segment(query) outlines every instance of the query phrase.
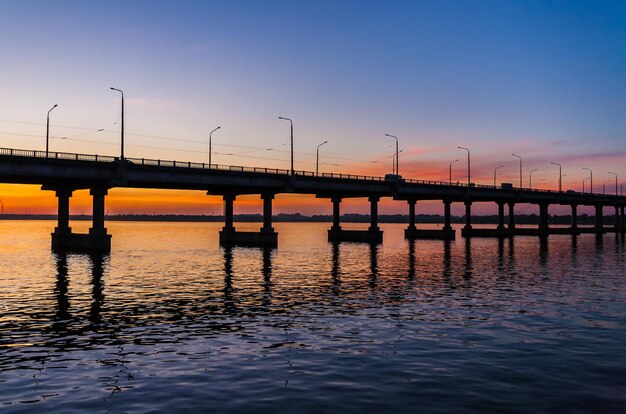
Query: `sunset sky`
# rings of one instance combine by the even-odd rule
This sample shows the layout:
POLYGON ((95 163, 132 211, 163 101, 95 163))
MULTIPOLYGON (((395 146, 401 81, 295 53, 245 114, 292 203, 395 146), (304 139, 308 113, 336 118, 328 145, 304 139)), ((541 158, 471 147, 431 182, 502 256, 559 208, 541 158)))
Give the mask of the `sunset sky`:
MULTIPOLYGON (((524 186, 528 185, 528 172, 534 169, 533 187, 556 189, 559 170, 551 161, 563 164, 563 189, 580 190, 589 166, 594 172, 594 191, 615 192, 613 170, 626 184, 626 2, 558 1, 34 1, 0 0, 0 147, 44 149, 46 113, 55 104, 60 105, 51 112, 51 151, 119 155, 120 96, 109 87, 123 88, 126 96, 126 156, 207 162, 208 134, 215 126, 213 162, 221 164, 289 168, 289 124, 276 118, 281 115, 295 120, 295 169, 314 171, 316 145, 327 140, 320 153, 320 171, 381 175, 390 173, 395 142, 384 133, 400 137, 400 174, 413 179, 448 180, 448 164, 454 160, 453 181, 466 181, 466 153, 456 146, 472 148, 472 182, 492 184, 494 168, 500 165, 498 182, 519 182, 517 153, 524 158, 524 186)), ((220 199, 197 192, 113 189, 107 199, 107 212, 221 214, 220 199)), ((37 187, 0 185, 0 197, 7 212, 55 213, 55 196, 37 187)), ((283 195, 276 198, 275 212, 330 213, 330 202, 309 197, 283 195)), ((85 190, 72 199, 72 213, 90 212, 90 200, 85 190)), ((258 197, 245 197, 236 212, 260 212, 258 197)), ((404 203, 384 201, 380 213, 406 213, 404 203)), ((352 200, 344 212, 367 212, 368 206, 364 200, 352 200)), ((418 212, 441 212, 440 204, 426 204, 418 212)), ((534 205, 518 211, 536 212, 534 205)))

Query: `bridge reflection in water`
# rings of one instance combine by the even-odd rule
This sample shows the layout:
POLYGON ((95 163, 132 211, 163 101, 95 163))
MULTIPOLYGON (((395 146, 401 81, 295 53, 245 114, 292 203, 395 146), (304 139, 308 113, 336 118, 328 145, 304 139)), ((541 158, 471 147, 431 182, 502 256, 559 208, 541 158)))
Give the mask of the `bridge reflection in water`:
POLYGON ((291 171, 275 169, 210 165, 198 163, 130 158, 122 159, 92 155, 5 149, 0 148, 0 183, 38 184, 45 190, 54 191, 58 199, 58 223, 52 235, 52 249, 59 251, 93 251, 108 252, 111 248, 111 238, 105 226, 105 199, 110 188, 141 188, 197 190, 224 197, 224 226, 220 232, 219 242, 225 246, 277 246, 278 236, 272 225, 272 202, 277 194, 311 194, 331 201, 333 209, 333 221, 327 235, 330 242, 350 241, 373 243, 382 243, 383 233, 378 226, 378 204, 381 198, 387 197, 407 202, 409 222, 404 234, 407 239, 434 239, 453 240, 456 236, 451 224, 451 203, 463 203, 465 207, 465 224, 461 232, 464 237, 506 237, 521 235, 545 237, 551 234, 603 233, 608 232, 624 233, 626 229, 625 211, 626 197, 615 195, 593 194, 508 187, 502 188, 471 183, 465 184, 407 179, 387 180, 377 177, 342 174, 317 174, 306 171, 291 171), (233 207, 238 195, 259 194, 263 201, 263 223, 259 232, 243 232, 235 229, 233 207), (69 207, 72 193, 80 189, 89 189, 93 200, 92 226, 87 234, 75 234, 70 227, 69 207), (370 226, 365 230, 344 229, 341 225, 340 204, 345 198, 366 198, 370 204, 370 226), (423 200, 440 200, 443 205, 444 223, 441 229, 418 229, 415 220, 416 203, 423 200), (475 228, 472 224, 472 205, 478 202, 496 203, 498 207, 498 224, 496 228, 475 228), (524 203, 537 205, 539 209, 539 223, 536 228, 518 227, 515 222, 515 206, 524 203), (565 205, 571 208, 571 224, 567 227, 549 227, 549 209, 550 205, 565 205), (595 226, 582 228, 578 223, 578 206, 593 206, 595 210, 595 226), (609 227, 604 225, 605 207, 612 208, 613 224, 609 227), (505 206, 509 213, 505 217, 505 206))
MULTIPOLYGON (((108 316, 103 318, 102 313, 105 308, 105 284, 110 258, 108 254, 55 253, 56 281, 54 287, 56 302, 52 332, 68 334, 71 330, 67 327, 81 319, 80 315, 72 313, 69 291, 71 267, 68 258, 73 258, 76 266, 87 260, 90 272, 91 298, 87 319, 93 327, 103 327, 117 324, 124 325, 133 318, 132 310, 119 320, 114 319, 119 316, 115 311, 112 319, 108 316)), ((258 306, 252 305, 253 301, 240 301, 237 294, 242 292, 233 286, 238 277, 234 264, 239 253, 247 255, 251 252, 237 247, 226 246, 221 248, 223 263, 223 282, 221 290, 221 314, 234 316, 256 311, 267 312, 272 306, 273 290, 276 286, 272 279, 276 249, 267 247, 255 249, 259 254, 256 265, 250 261, 244 271, 243 277, 250 278, 251 267, 255 266, 260 269, 258 283, 263 289, 258 306), (240 308, 240 302, 246 302, 246 307, 240 308)), ((463 265, 455 268, 452 252, 453 241, 443 241, 428 248, 432 254, 436 248, 441 250, 440 268, 418 269, 416 265, 420 259, 416 253, 416 243, 413 239, 406 242, 406 260, 401 262, 402 268, 395 267, 395 271, 399 274, 404 273, 407 281, 411 282, 429 275, 440 275, 440 281, 447 285, 454 286, 457 275, 462 283, 471 283, 476 273, 484 271, 474 263, 473 256, 472 239, 466 239, 462 244, 463 256, 455 263, 463 265)), ((513 277, 517 275, 516 265, 515 238, 497 240, 497 254, 496 263, 498 278, 513 277)), ((343 295, 349 292, 342 289, 343 277, 350 278, 350 283, 355 283, 354 275, 342 271, 341 259, 342 243, 329 243, 330 269, 330 291, 335 295, 343 295)), ((378 288, 379 278, 379 260, 380 248, 377 243, 370 243, 367 248, 368 255, 366 268, 361 271, 368 276, 362 280, 363 285, 374 291, 378 288)), ((544 240, 538 244, 536 258, 539 268, 546 269, 549 257, 548 243, 544 240)), ((202 303, 203 298, 197 297, 198 302, 192 306, 199 314, 218 311, 213 300, 207 300, 205 307, 202 303)), ((572 235, 570 246, 571 258, 574 268, 577 262, 578 238, 572 235)), ((594 245, 598 260, 602 259, 604 244, 601 238, 596 238, 594 245)), ((615 250, 618 255, 624 250, 624 236, 616 236, 615 250)), ((154 303, 153 306, 163 307, 164 303, 154 303)), ((141 313, 152 313, 147 309, 143 309, 141 313)), ((166 305, 175 308, 176 302, 166 305)), ((190 307, 186 303, 183 308, 190 307)))

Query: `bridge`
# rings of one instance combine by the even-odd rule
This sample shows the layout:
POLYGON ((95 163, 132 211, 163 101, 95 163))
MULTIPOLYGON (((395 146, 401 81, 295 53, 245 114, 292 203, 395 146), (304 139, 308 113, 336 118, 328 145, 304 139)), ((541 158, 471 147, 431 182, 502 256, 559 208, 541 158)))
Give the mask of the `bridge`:
POLYGON ((109 189, 118 187, 131 188, 196 190, 223 197, 224 209, 224 224, 219 237, 221 245, 275 246, 279 237, 272 226, 272 199, 280 193, 309 194, 329 200, 333 207, 333 222, 328 232, 328 241, 382 242, 383 234, 378 225, 378 204, 381 198, 386 197, 407 202, 410 220, 404 234, 407 239, 432 239, 453 240, 456 235, 451 225, 451 203, 463 203, 465 207, 465 224, 461 232, 463 237, 508 237, 518 235, 530 235, 544 237, 550 234, 579 234, 585 232, 600 234, 607 232, 626 232, 624 216, 626 197, 622 196, 510 187, 504 188, 493 186, 407 179, 387 180, 383 177, 327 173, 316 174, 312 172, 253 167, 227 166, 223 165, 138 158, 122 158, 97 155, 0 148, 0 182, 41 185, 42 190, 54 191, 58 200, 58 222, 52 234, 52 249, 57 250, 110 251, 111 239, 105 226, 105 199, 109 189), (235 230, 233 208, 237 195, 259 194, 263 201, 263 224, 258 232, 244 232, 235 230), (69 221, 69 208, 72 192, 88 188, 93 199, 93 222, 88 234, 72 233, 69 221), (367 198, 370 204, 370 226, 364 230, 343 230, 340 221, 341 201, 347 198, 367 198), (444 224, 442 229, 432 230, 417 228, 415 221, 416 202, 426 200, 441 200, 443 209, 444 224), (499 220, 497 228, 472 228, 472 205, 479 202, 497 203, 499 220), (537 228, 516 228, 515 223, 515 205, 522 203, 539 205, 539 223, 537 228), (549 227, 549 205, 570 205, 572 221, 568 227, 549 227), (593 206, 595 210, 595 226, 582 228, 577 222, 577 210, 578 206, 593 206), (603 222, 605 206, 614 209, 614 225, 607 227, 603 222), (508 220, 504 219, 508 208, 508 220))

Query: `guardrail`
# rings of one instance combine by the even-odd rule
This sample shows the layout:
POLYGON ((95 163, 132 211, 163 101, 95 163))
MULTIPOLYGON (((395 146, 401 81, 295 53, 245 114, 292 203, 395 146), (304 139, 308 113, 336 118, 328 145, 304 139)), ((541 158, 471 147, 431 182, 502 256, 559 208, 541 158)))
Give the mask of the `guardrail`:
MULTIPOLYGON (((243 172, 279 175, 291 175, 290 170, 273 168, 237 166, 168 160, 140 158, 125 158, 124 161, 135 165, 162 167, 197 169, 216 171, 243 172)), ((9 156, 90 162, 111 163, 120 161, 119 157, 97 155, 91 154, 70 153, 51 151, 28 150, 7 148, 0 148, 0 156, 9 156)), ((394 180, 388 180, 383 177, 338 173, 326 173, 316 174, 310 171, 296 170, 293 175, 308 177, 384 182, 394 182, 394 180)), ((467 188, 467 183, 410 179, 396 179, 395 182, 412 184, 467 188)), ((620 197, 622 196, 585 193, 568 190, 563 193, 556 190, 534 189, 513 187, 508 190, 540 193, 565 194, 599 197, 620 197)), ((470 183, 468 187, 495 190, 504 190, 496 186, 470 183)))

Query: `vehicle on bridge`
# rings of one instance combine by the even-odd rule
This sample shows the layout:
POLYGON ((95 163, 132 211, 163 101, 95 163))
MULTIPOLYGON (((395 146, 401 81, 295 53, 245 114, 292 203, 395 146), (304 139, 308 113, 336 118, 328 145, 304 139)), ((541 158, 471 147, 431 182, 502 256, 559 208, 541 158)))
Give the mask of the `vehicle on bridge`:
POLYGON ((395 174, 386 174, 384 178, 385 181, 392 182, 400 182, 404 181, 403 177, 399 175, 395 174))

